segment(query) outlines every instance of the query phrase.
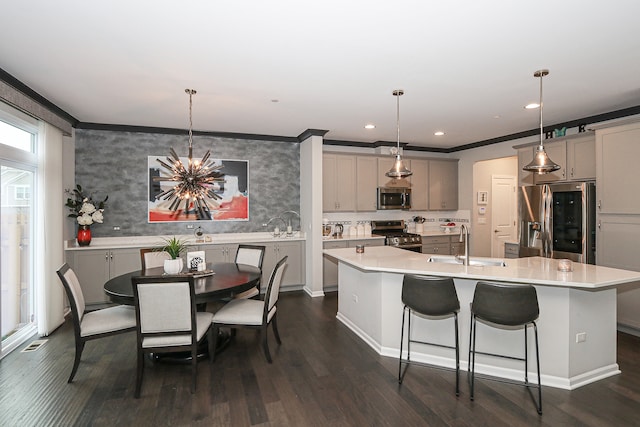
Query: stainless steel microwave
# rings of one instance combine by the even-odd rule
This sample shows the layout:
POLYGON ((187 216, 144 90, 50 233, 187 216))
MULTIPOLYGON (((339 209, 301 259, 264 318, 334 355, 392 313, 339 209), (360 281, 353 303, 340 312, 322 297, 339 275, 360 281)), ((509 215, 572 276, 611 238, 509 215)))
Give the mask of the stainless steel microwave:
POLYGON ((411 189, 407 188, 396 188, 378 187, 377 192, 377 209, 380 210, 403 209, 411 209, 411 189))

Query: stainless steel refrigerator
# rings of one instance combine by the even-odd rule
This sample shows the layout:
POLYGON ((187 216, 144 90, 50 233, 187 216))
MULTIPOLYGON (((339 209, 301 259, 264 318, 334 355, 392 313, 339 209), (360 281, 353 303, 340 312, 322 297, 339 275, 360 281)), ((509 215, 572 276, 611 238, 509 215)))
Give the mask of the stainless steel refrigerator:
POLYGON ((576 182, 572 183, 553 184, 520 187, 518 202, 519 208, 519 253, 520 257, 533 256, 541 256, 562 259, 569 259, 575 262, 595 264, 595 197, 596 188, 594 182, 576 182))

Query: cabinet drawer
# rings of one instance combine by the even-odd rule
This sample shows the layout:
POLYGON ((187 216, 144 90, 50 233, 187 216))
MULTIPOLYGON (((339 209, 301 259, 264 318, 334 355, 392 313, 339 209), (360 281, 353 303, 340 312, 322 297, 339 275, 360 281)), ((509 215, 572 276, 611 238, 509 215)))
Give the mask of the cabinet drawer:
POLYGON ((423 237, 422 240, 422 244, 425 245, 434 245, 447 244, 451 241, 449 236, 434 236, 432 237, 423 237))
POLYGON ((375 246, 383 246, 384 244, 384 239, 366 239, 364 240, 350 240, 348 243, 348 247, 353 248, 354 248, 358 245, 362 245, 366 247, 375 246))
POLYGON ((450 247, 449 243, 445 243, 447 244, 429 245, 424 245, 423 243, 422 249, 422 253, 430 254, 434 254, 449 255, 450 253, 450 247))
POLYGON ((326 241, 324 242, 323 243, 323 249, 329 249, 346 248, 347 246, 347 241, 326 241))

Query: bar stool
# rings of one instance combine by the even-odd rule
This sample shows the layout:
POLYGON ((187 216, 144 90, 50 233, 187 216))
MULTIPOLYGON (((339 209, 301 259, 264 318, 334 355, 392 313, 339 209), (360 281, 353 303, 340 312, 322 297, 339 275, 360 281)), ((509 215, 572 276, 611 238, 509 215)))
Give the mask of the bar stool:
POLYGON ((542 414, 542 395, 541 391, 538 337, 536 321, 539 316, 539 309, 536 289, 530 285, 499 284, 483 282, 477 282, 471 307, 471 320, 469 354, 470 372, 470 399, 474 401, 475 358, 475 354, 481 354, 517 360, 524 361, 524 383, 517 383, 525 386, 529 392, 539 414, 542 414), (477 320, 480 320, 488 326, 507 329, 512 329, 522 327, 524 331, 525 345, 525 354, 523 358, 476 351, 476 342, 477 320), (537 385, 528 383, 528 350, 527 329, 528 325, 533 325, 535 338, 537 373, 538 381, 537 385), (538 388, 538 397, 537 402, 532 392, 532 388, 538 388))
MULTIPOLYGON (((398 381, 401 385, 409 364, 415 363, 410 361, 410 346, 411 342, 441 347, 455 349, 456 361, 456 396, 459 396, 459 351, 458 328, 458 314, 460 306, 453 279, 412 275, 405 275, 403 280, 402 295, 402 301, 404 305, 402 323, 399 364, 398 381), (450 346, 411 339, 411 321, 412 313, 433 318, 454 317, 455 331, 455 346, 450 346), (403 350, 405 320, 407 311, 409 312, 407 334, 407 360, 402 359, 403 350), (403 364, 407 365, 403 371, 402 367, 403 364)), ((442 367, 420 363, 420 365, 430 366, 438 368, 442 367)))

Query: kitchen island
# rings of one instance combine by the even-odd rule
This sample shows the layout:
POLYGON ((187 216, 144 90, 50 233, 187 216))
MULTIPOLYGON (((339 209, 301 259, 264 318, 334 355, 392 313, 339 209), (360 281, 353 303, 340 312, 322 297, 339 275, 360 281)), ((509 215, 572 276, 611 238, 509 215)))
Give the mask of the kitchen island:
MULTIPOLYGON (((477 281, 533 284, 536 288, 540 307, 539 330, 542 383, 547 386, 571 389, 620 373, 616 358, 616 285, 635 283, 640 287, 640 273, 591 265, 573 263, 573 272, 558 272, 558 260, 536 257, 504 260, 506 265, 465 266, 446 262, 428 262, 432 255, 416 253, 386 246, 367 248, 364 254, 357 254, 353 248, 324 250, 326 255, 336 258, 339 262, 338 305, 337 318, 381 355, 398 358, 402 315, 401 288, 404 273, 454 278, 461 308, 459 317, 460 327, 461 368, 466 370, 469 341, 470 306, 477 281)), ((478 351, 523 357, 523 333, 479 326, 478 331, 478 351)), ((518 380, 522 379, 523 363, 484 355, 477 355, 476 360, 476 371, 482 374, 518 380)), ((418 318, 413 321, 413 335, 446 345, 453 344, 453 323, 418 318)), ((454 367, 454 355, 452 350, 415 343, 412 347, 412 360, 448 367, 454 367)), ((531 360, 535 360, 534 347, 531 342, 529 346, 531 360)), ((440 257, 440 261, 452 261, 452 257, 440 257)))

